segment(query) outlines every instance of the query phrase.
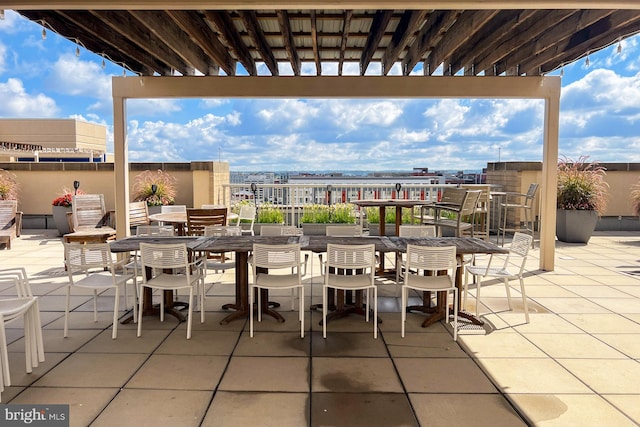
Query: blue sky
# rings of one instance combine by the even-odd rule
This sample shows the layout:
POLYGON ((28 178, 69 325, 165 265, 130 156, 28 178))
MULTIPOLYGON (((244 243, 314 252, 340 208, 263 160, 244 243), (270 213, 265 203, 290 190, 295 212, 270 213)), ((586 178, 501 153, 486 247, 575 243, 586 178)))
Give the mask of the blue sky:
MULTIPOLYGON (((131 161, 174 161, 217 160, 228 161, 233 171, 334 170, 409 170, 415 167, 428 167, 432 170, 478 170, 493 161, 539 161, 542 157, 542 100, 480 100, 476 99, 408 100, 349 100, 293 99, 285 100, 237 99, 161 99, 128 101, 128 132, 131 161)), ((124 74, 121 66, 107 62, 103 70, 101 57, 80 47, 80 56, 76 56, 76 44, 48 30, 46 40, 41 37, 42 27, 7 10, 0 23, 0 118, 75 118, 107 126, 109 152, 113 150, 112 125, 111 76, 124 74)), ((640 35, 621 41, 621 53, 615 45, 589 55, 589 66, 584 58, 563 68, 560 128, 560 155, 576 158, 583 155, 602 162, 640 162, 640 35)), ((303 73, 313 74, 313 63, 303 66, 303 73)), ((357 65, 345 67, 345 73, 357 74, 357 65)), ((368 69, 368 74, 379 73, 377 63, 368 69)), ((390 74, 400 74, 397 65, 390 74)), ((325 71, 336 64, 326 64, 325 71)), ((283 68, 281 75, 291 71, 283 68)))

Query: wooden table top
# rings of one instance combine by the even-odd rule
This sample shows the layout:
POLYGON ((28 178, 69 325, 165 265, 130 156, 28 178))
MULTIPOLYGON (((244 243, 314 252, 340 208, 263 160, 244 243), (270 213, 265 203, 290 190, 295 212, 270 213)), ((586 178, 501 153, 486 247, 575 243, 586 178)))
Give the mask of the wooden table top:
POLYGON ((349 202, 357 206, 366 207, 374 207, 387 206, 392 207, 397 206, 410 208, 411 207, 429 205, 433 202, 426 200, 396 199, 360 199, 358 200, 352 200, 349 202))
MULTIPOLYGON (((149 219, 153 221, 175 223, 187 223, 187 216, 186 212, 165 212, 163 213, 149 214, 149 219)), ((227 221, 234 220, 238 218, 238 214, 234 213, 227 213, 227 221)))
POLYGON ((374 244, 377 252, 405 252, 407 244, 413 244, 427 246, 456 246, 456 252, 460 255, 478 253, 507 253, 508 249, 477 238, 459 237, 416 238, 400 237, 370 236, 335 237, 331 236, 254 236, 245 235, 241 236, 199 237, 194 236, 130 237, 111 242, 111 252, 125 252, 138 250, 140 242, 163 243, 185 242, 190 250, 218 252, 223 251, 247 252, 253 250, 253 243, 272 244, 281 244, 300 243, 301 249, 314 252, 325 252, 329 243, 354 245, 361 244, 374 244))

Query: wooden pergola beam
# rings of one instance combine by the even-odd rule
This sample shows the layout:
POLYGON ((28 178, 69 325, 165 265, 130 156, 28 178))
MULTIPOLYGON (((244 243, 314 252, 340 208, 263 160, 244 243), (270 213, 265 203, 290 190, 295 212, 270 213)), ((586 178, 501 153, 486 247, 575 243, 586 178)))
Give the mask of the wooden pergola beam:
POLYGON ((430 9, 455 10, 462 9, 619 9, 640 10, 640 3, 636 0, 433 0, 425 4, 425 0, 395 0, 392 4, 387 0, 331 0, 327 1, 315 0, 276 0, 186 0, 178 2, 169 0, 140 0, 136 1, 120 0, 67 0, 61 1, 39 0, 6 0, 2 7, 6 9, 26 10, 31 9, 61 9, 150 10, 239 10, 280 9, 387 9, 391 6, 395 9, 424 9, 427 4, 430 9))

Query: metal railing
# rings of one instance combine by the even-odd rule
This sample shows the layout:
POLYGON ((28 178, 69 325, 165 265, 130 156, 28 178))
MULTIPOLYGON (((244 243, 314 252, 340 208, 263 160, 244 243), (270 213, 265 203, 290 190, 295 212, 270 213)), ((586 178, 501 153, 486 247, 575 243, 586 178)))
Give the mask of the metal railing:
MULTIPOLYGON (((280 208, 285 214, 285 224, 298 226, 303 207, 310 204, 333 205, 340 203, 348 203, 353 200, 372 199, 393 199, 424 200, 428 202, 437 201, 445 187, 457 187, 457 184, 403 184, 398 190, 396 184, 363 184, 349 183, 313 184, 309 183, 299 184, 257 184, 253 186, 249 183, 243 184, 230 184, 224 186, 224 200, 229 200, 232 209, 240 202, 248 200, 255 203, 258 208, 263 205, 270 205, 280 208)), ((465 184, 464 188, 473 188, 474 184, 465 184)), ((353 206, 359 216, 359 207, 353 206)))

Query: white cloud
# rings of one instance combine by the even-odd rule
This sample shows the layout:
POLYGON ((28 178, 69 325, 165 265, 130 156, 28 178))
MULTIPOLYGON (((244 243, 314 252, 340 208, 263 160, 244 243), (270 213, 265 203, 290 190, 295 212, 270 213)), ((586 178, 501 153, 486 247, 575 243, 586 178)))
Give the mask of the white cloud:
POLYGON ((402 114, 404 101, 396 100, 382 100, 370 101, 348 100, 332 100, 323 102, 329 106, 329 116, 333 123, 341 129, 349 131, 354 131, 364 126, 390 127, 402 114))
POLYGON ((7 50, 6 46, 1 43, 0 44, 0 74, 4 72, 5 71, 6 63, 7 50))
POLYGON ((55 117, 58 113, 58 108, 55 101, 51 98, 43 94, 29 94, 25 89, 21 80, 14 78, 9 78, 6 83, 0 83, 0 98, 3 102, 0 102, 0 117, 43 118, 55 117))
POLYGON ((319 112, 319 108, 312 102, 308 102, 303 100, 291 99, 287 99, 273 103, 269 103, 270 108, 264 108, 258 111, 257 116, 266 122, 272 127, 278 127, 290 130, 298 129, 308 124, 310 120, 318 116, 319 112))
POLYGON ((111 99, 111 78, 105 74, 98 63, 93 61, 86 61, 79 58, 72 54, 62 54, 53 65, 50 75, 48 79, 52 89, 65 95, 74 96, 86 96, 103 100, 111 99))

